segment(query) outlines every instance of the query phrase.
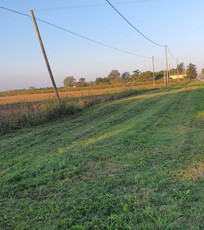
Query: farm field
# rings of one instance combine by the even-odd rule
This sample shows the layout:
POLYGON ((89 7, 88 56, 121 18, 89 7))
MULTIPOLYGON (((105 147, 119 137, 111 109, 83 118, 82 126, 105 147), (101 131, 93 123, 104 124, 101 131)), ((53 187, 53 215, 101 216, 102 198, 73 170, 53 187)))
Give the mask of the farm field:
POLYGON ((137 95, 95 105, 77 114, 35 127, 23 129, 0 137, 0 229, 60 229, 83 230, 101 229, 105 230, 142 229, 203 229, 204 217, 203 177, 204 173, 204 163, 203 159, 204 147, 204 84, 195 81, 184 86, 179 86, 172 88, 152 90, 137 95))
MULTIPOLYGON (((147 83, 140 82, 133 86, 121 85, 120 87, 115 85, 108 86, 104 85, 95 87, 101 87, 103 88, 87 87, 85 90, 85 87, 80 88, 60 88, 59 91, 61 102, 61 106, 58 105, 55 94, 52 89, 39 89, 15 91, 11 91, 0 94, 0 135, 25 127, 28 127, 44 123, 63 116, 72 114, 99 103, 134 95, 139 94, 145 91, 159 89, 163 88, 164 85, 158 84, 162 82, 160 80, 155 86, 151 83, 145 82, 147 83)), ((170 87, 189 84, 186 80, 178 82, 177 81, 171 82, 170 87)))
MULTIPOLYGON (((80 87, 79 89, 74 91, 60 92, 60 90, 59 89, 59 94, 61 98, 72 98, 88 96, 99 95, 115 93, 117 93, 132 89, 150 89, 155 87, 151 83, 150 85, 132 86, 117 87, 109 88, 110 87, 99 89, 88 89, 80 90, 80 87)), ((46 101, 47 100, 53 99, 56 97, 54 92, 44 93, 42 93, 38 92, 40 93, 27 94, 7 96, 1 96, 0 99, 0 105, 11 104, 19 103, 34 102, 46 101)), ((162 83, 157 85, 158 88, 162 87, 162 83)))

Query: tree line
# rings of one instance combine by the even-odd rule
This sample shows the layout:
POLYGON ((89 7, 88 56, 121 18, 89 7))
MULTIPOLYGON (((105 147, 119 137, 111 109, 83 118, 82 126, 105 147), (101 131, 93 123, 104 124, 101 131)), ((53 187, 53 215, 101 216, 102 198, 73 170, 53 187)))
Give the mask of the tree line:
MULTIPOLYGON (((107 85, 120 83, 135 82, 139 82, 152 81, 153 77, 153 72, 149 71, 142 72, 138 69, 134 70, 132 74, 128 73, 130 72, 125 72, 121 74, 117 69, 111 71, 107 77, 100 77, 95 79, 97 80, 93 81, 87 83, 85 78, 80 78, 78 82, 76 82, 76 80, 73 76, 69 76, 65 78, 63 82, 65 88, 72 87, 82 87, 98 85, 107 85)), ((186 78, 191 79, 196 78, 197 74, 197 70, 196 65, 195 65, 191 63, 187 66, 186 73, 186 78)), ((185 71, 184 67, 184 63, 180 63, 175 69, 170 69, 170 75, 176 75, 177 73, 177 69, 178 67, 178 73, 182 75, 185 71)), ((155 78, 156 80, 160 79, 164 77, 164 70, 162 70, 158 72, 155 72, 155 78)), ((204 69, 202 70, 203 74, 204 74, 204 69)))

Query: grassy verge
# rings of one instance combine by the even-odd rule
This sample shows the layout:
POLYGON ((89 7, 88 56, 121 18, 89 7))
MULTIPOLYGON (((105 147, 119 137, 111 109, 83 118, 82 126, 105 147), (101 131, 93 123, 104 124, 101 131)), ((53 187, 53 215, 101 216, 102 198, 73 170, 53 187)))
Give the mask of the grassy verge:
POLYGON ((103 103, 76 114, 72 118, 68 117, 37 127, 25 129, 0 137, 0 225, 0 229, 60 229, 83 230, 102 229, 106 230, 125 229, 190 229, 203 229, 203 178, 204 168, 203 164, 204 142, 204 87, 200 85, 190 85, 186 87, 150 91, 143 94, 103 103))

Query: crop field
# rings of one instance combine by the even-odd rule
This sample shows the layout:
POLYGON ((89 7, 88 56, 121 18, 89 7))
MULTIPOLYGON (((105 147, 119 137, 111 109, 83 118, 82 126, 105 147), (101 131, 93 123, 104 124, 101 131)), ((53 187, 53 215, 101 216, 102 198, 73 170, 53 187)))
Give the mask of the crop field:
MULTIPOLYGON (((86 89, 80 90, 80 88, 75 90, 71 89, 70 91, 60 92, 60 90, 59 89, 59 94, 61 98, 72 98, 88 96, 99 95, 109 94, 122 92, 127 90, 134 89, 149 89, 154 88, 152 84, 148 84, 150 85, 132 86, 115 87, 109 88, 110 87, 105 87, 101 89, 86 89)), ((0 96, 0 105, 31 102, 39 102, 48 100, 53 99, 56 97, 54 92, 53 91, 48 93, 39 93, 41 92, 37 90, 36 89, 37 93, 35 93, 35 89, 33 93, 30 93, 26 94, 12 95, 10 96, 8 92, 8 97, 5 93, 5 96, 0 96)), ((157 86, 158 88, 162 86, 163 85, 159 84, 157 86)))
POLYGON ((97 230, 154 229, 169 229, 198 230, 204 228, 204 207, 203 186, 204 164, 204 84, 197 81, 188 84, 164 89, 153 89, 114 100, 108 101, 88 107, 78 113, 33 127, 24 128, 20 130, 0 136, 0 229, 46 229, 97 230))

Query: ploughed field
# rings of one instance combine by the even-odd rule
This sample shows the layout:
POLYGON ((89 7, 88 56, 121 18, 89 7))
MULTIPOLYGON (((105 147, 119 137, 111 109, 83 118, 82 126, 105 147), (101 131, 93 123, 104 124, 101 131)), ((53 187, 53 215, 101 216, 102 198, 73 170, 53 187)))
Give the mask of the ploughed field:
POLYGON ((0 229, 139 229, 203 229, 203 181, 204 165, 203 161, 204 145, 204 85, 196 82, 184 86, 148 91, 137 95, 95 105, 71 116, 30 128, 25 128, 0 137, 0 229))

